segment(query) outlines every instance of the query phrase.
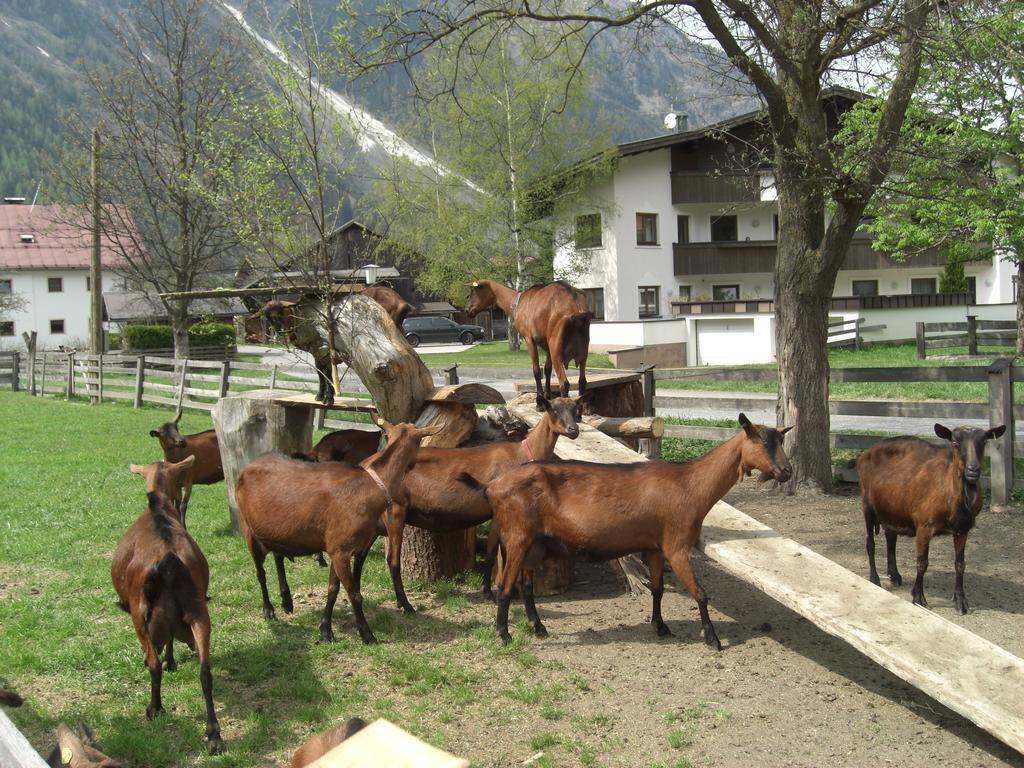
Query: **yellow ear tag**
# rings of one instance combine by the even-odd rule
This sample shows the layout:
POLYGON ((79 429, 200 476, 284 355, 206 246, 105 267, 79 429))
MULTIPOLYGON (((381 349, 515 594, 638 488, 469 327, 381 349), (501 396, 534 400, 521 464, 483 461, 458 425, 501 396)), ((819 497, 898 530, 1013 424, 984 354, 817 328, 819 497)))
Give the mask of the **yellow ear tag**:
POLYGON ((70 765, 74 755, 73 750, 69 747, 64 747, 61 752, 61 765, 70 765))
POLYGON ((479 283, 475 281, 472 283, 472 287, 479 287, 479 283))
POLYGON ((382 418, 378 418, 376 423, 377 423, 378 426, 382 426, 384 425, 384 421, 382 418))

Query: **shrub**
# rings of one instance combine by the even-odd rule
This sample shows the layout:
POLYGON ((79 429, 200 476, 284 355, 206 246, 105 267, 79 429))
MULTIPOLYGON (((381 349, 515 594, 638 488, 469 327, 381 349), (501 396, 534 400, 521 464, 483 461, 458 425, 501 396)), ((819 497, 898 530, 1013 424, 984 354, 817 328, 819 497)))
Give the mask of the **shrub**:
POLYGON ((189 330, 189 336, 190 344, 199 347, 210 346, 229 347, 235 345, 235 329, 232 324, 207 321, 194 324, 189 330))
POLYGON ((122 342, 125 349, 141 350, 156 349, 164 349, 173 347, 173 336, 170 326, 162 325, 124 325, 121 330, 122 342))

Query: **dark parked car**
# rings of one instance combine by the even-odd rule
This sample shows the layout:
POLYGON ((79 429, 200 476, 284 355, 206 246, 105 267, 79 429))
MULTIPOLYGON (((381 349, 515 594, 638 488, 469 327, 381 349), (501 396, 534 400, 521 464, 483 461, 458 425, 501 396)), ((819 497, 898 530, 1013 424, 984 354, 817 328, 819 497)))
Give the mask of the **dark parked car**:
POLYGON ((458 324, 445 317, 407 317, 403 323, 403 331, 407 340, 412 347, 416 347, 422 342, 452 343, 457 342, 468 344, 482 340, 485 332, 481 326, 458 324))

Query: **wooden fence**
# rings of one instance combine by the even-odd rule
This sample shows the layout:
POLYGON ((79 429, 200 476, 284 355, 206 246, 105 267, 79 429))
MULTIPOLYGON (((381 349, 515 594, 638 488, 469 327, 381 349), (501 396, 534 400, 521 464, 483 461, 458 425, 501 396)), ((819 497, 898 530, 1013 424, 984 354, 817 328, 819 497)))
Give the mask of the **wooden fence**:
MULTIPOLYGON (((304 364, 289 365, 287 370, 275 365, 229 361, 183 361, 168 357, 110 355, 96 356, 52 352, 37 354, 32 366, 18 353, 0 353, 0 385, 38 395, 86 396, 99 403, 106 399, 131 400, 136 407, 149 403, 210 411, 217 400, 230 392, 271 388, 312 392, 317 384, 315 370, 304 364)), ((1013 456, 1024 456, 1024 442, 1015 442, 1015 418, 1024 417, 1024 406, 1013 406, 1014 381, 1024 376, 1024 369, 1013 365, 1011 358, 1000 358, 988 366, 865 368, 832 369, 831 382, 975 382, 987 384, 988 402, 829 400, 829 414, 880 417, 924 418, 957 422, 966 419, 988 420, 991 425, 1005 424, 1008 431, 987 450, 991 463, 993 504, 1006 504, 1014 482, 1013 456)), ((658 408, 672 408, 698 413, 703 410, 755 411, 774 406, 775 395, 711 397, 693 390, 656 389, 657 380, 776 382, 777 370, 724 368, 660 369, 647 365, 640 370, 646 415, 653 416, 658 408)), ((522 369, 468 368, 454 367, 430 371, 436 380, 451 383, 461 380, 532 380, 530 373, 522 369)), ((723 441, 735 433, 736 429, 668 424, 664 437, 723 441)), ((832 448, 862 450, 883 439, 883 435, 832 433, 829 438, 832 448)), ((347 422, 324 420, 325 409, 316 409, 318 428, 340 426, 347 422)), ((361 381, 346 377, 341 384, 345 391, 361 394, 361 381)))
POLYGON ((978 320, 976 316, 968 315, 965 322, 916 323, 917 358, 925 360, 928 349, 939 349, 961 347, 967 347, 969 355, 978 355, 978 346, 997 347, 1007 347, 1015 351, 1017 342, 1017 321, 992 321, 978 320))
POLYGON ((859 351, 863 344, 862 333, 884 330, 887 326, 883 324, 868 326, 864 325, 866 318, 859 317, 854 319, 833 321, 828 323, 827 346, 834 347, 852 346, 859 351))

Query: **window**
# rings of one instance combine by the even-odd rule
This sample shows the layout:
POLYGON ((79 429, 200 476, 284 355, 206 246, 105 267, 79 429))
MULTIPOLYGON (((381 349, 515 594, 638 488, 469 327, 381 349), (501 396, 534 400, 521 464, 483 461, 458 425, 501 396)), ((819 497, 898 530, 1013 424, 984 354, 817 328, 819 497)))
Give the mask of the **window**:
POLYGON ((911 278, 911 294, 933 294, 937 293, 937 280, 934 278, 911 278))
POLYGON ((652 317, 660 316, 659 305, 660 286, 639 286, 639 318, 652 317))
POLYGON ((63 281, 61 277, 52 277, 48 279, 48 291, 52 293, 53 292, 63 292, 63 281))
POLYGON ((62 319, 55 320, 51 319, 50 322, 50 334, 65 334, 65 321, 62 319))
POLYGON ((687 215, 677 215, 677 243, 681 244, 690 242, 690 217, 687 215))
POLYGON ((593 316, 594 320, 604 320, 604 288, 593 288, 591 289, 582 289, 587 301, 588 310, 593 316))
POLYGON ((0 337, 13 336, 15 335, 15 326, 14 321, 0 321, 0 337))
POLYGON ((587 248, 600 247, 602 244, 602 237, 601 216, 599 213, 577 216, 575 222, 575 244, 577 248, 587 248))
POLYGON ((679 285, 678 288, 678 298, 682 301, 690 301, 692 294, 692 286, 688 285, 679 285))
POLYGON ((711 218, 711 242, 734 242, 738 240, 738 228, 737 217, 734 215, 726 215, 711 218))
POLYGON ((852 294, 855 296, 878 296, 878 280, 852 280, 852 294))
POLYGON ((967 282, 967 287, 968 293, 972 294, 976 296, 976 277, 972 276, 969 276, 966 278, 967 282))
POLYGON ((11 294, 13 290, 12 287, 12 279, 0 279, 0 294, 11 294))
POLYGON ((649 213, 636 213, 636 241, 637 245, 658 245, 658 218, 657 214, 649 213))
POLYGON ((739 298, 739 284, 733 284, 731 285, 714 285, 712 291, 712 298, 716 301, 737 301, 739 298))

